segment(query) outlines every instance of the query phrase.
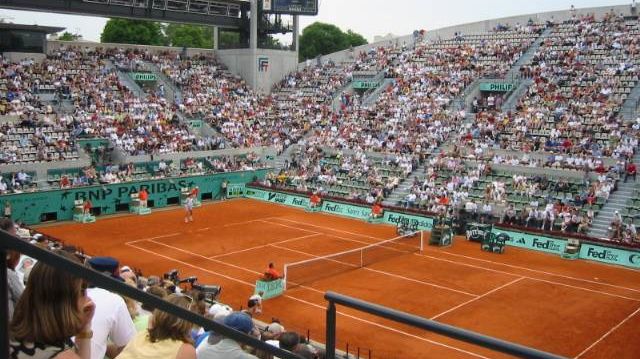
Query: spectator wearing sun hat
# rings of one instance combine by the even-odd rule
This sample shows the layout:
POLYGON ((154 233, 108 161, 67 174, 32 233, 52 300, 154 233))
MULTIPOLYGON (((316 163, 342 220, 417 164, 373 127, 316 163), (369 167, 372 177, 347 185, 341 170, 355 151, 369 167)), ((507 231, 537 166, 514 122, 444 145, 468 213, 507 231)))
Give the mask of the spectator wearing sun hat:
MULTIPOLYGON (((197 359, 257 359, 257 357, 244 351, 239 343, 232 339, 228 338, 224 338, 215 344, 204 343, 196 349, 197 359)), ((241 312, 232 312, 224 318, 224 325, 240 332, 248 334, 252 331, 254 327, 253 322, 250 316, 241 312)))

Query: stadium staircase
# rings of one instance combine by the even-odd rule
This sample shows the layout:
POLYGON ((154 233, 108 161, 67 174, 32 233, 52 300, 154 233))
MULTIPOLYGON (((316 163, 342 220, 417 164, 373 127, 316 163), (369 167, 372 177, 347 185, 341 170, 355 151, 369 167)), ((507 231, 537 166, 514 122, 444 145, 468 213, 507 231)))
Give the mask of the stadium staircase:
POLYGON ((281 154, 277 155, 275 159, 274 160, 274 167, 279 170, 280 169, 284 169, 285 167, 285 161, 291 159, 291 154, 298 150, 301 147, 297 144, 293 144, 286 148, 281 154))
POLYGON ((117 69, 115 65, 109 60, 106 60, 106 68, 110 70, 116 71, 119 81, 132 92, 135 96, 140 98, 144 97, 144 92, 129 75, 117 69))
POLYGON ((170 103, 174 104, 175 100, 182 101, 182 92, 171 79, 164 74, 156 64, 149 62, 145 62, 145 66, 155 74, 159 80, 165 87, 165 97, 170 103))
MULTIPOLYGON (((626 183, 621 179, 618 184, 618 189, 612 193, 605 204, 598 213, 598 215, 594 218, 592 226, 589 232, 590 236, 601 238, 608 238, 608 229, 614 215, 615 211, 619 211, 621 214, 626 205, 628 199, 633 198, 633 192, 636 187, 636 182, 630 180, 626 183)), ((640 159, 640 153, 637 153, 634 158, 634 163, 639 163, 640 159)))
MULTIPOLYGON (((170 104, 175 104, 176 100, 181 103, 183 99, 182 92, 174 82, 162 72, 156 64, 149 62, 144 62, 145 67, 157 76, 159 82, 163 84, 165 89, 165 98, 170 104)), ((192 129, 192 132, 199 137, 206 137, 208 136, 221 138, 224 140, 225 148, 228 148, 228 142, 223 135, 205 121, 203 121, 202 126, 199 130, 192 129)), ((181 123, 187 124, 188 120, 186 115, 179 111, 175 111, 181 123)))
POLYGON ((381 94, 390 86, 391 86, 395 83, 395 79, 389 78, 384 78, 381 84, 370 94, 364 99, 362 103, 364 107, 368 107, 372 106, 376 102, 380 95, 381 94))
POLYGON ((473 99, 472 99, 474 95, 478 92, 478 89, 482 80, 481 78, 477 78, 467 86, 465 88, 463 92, 452 101, 450 108, 451 111, 455 112, 463 110, 469 112, 473 99))
POLYGON ((406 178, 402 181, 394 191, 390 194, 388 198, 383 201, 383 205, 390 206, 397 206, 399 202, 403 200, 408 195, 413 184, 416 178, 418 178, 426 172, 427 168, 426 162, 417 168, 406 178))
POLYGON ((624 103, 620 112, 623 120, 628 121, 634 121, 638 116, 638 110, 640 107, 640 81, 628 96, 624 103))
POLYGON ((519 80, 518 85, 514 91, 509 95, 506 101, 502 104, 501 109, 502 112, 515 111, 516 106, 521 98, 526 94, 530 87, 533 83, 533 80, 529 79, 524 79, 520 81, 519 80))
MULTIPOLYGON (((544 41, 550 34, 552 30, 551 28, 546 28, 538 38, 514 64, 504 78, 514 80, 520 78, 520 69, 526 64, 530 63, 533 57, 544 41)), ((522 79, 518 84, 515 90, 511 93, 501 107, 502 112, 514 111, 518 102, 526 93, 526 92, 533 83, 532 79, 522 79)))
POLYGON ((547 27, 537 39, 527 50, 514 64, 504 78, 511 79, 516 79, 520 77, 520 70, 522 66, 529 63, 544 41, 551 33, 553 29, 547 27))
POLYGON ((332 103, 331 102, 331 107, 334 112, 340 112, 341 108, 341 94, 346 92, 347 93, 352 94, 354 93, 353 82, 349 82, 349 83, 342 87, 333 94, 332 103))

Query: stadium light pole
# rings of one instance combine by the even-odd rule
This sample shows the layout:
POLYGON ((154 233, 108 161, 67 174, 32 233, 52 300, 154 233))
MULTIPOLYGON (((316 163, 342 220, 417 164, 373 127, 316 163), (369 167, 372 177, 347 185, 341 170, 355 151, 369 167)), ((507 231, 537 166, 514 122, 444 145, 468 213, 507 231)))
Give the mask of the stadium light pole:
POLYGON ((257 50, 258 38, 258 0, 251 0, 250 5, 250 49, 253 50, 257 50))
POLYGON ((299 51, 299 16, 294 14, 293 19, 293 34, 292 38, 293 44, 293 48, 296 53, 296 55, 299 51))

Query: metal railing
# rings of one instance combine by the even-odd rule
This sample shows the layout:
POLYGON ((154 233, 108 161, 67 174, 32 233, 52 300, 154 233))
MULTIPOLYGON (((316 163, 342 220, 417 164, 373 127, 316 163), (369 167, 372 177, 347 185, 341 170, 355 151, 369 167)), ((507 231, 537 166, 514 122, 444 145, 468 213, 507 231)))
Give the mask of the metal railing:
POLYGON ((235 3, 210 0, 83 0, 83 2, 137 8, 149 8, 166 11, 184 12, 189 13, 205 15, 212 15, 232 17, 236 18, 241 16, 241 6, 235 3))
MULTIPOLYGON (((78 263, 62 257, 50 251, 31 244, 0 229, 0 293, 7 293, 7 261, 6 254, 8 250, 16 251, 49 265, 65 271, 83 279, 99 287, 130 298, 154 308, 164 311, 202 327, 206 330, 212 330, 226 337, 248 346, 278 357, 288 359, 301 359, 298 355, 273 346, 256 338, 205 318, 195 313, 142 291, 78 263)), ((3 294, 0 298, 0 358, 9 358, 9 350, 8 296, 3 294)))
POLYGON ((523 358, 534 359, 559 359, 563 357, 492 337, 420 317, 414 315, 378 305, 347 296, 332 292, 327 292, 324 297, 329 303, 326 312, 326 359, 335 359, 336 333, 336 305, 340 305, 354 309, 380 317, 428 331, 504 353, 523 358))

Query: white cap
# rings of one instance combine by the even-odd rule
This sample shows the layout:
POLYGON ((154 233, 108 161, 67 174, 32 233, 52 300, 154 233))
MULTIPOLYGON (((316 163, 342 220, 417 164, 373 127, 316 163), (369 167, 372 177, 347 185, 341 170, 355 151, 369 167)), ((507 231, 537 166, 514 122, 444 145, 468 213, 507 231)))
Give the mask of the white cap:
POLYGON ((279 323, 276 322, 269 324, 267 328, 267 331, 272 334, 280 334, 284 332, 285 332, 285 328, 279 323))
POLYGON ((209 309, 209 314, 213 316, 214 318, 220 316, 225 316, 232 312, 232 308, 227 305, 219 303, 214 303, 209 309))

